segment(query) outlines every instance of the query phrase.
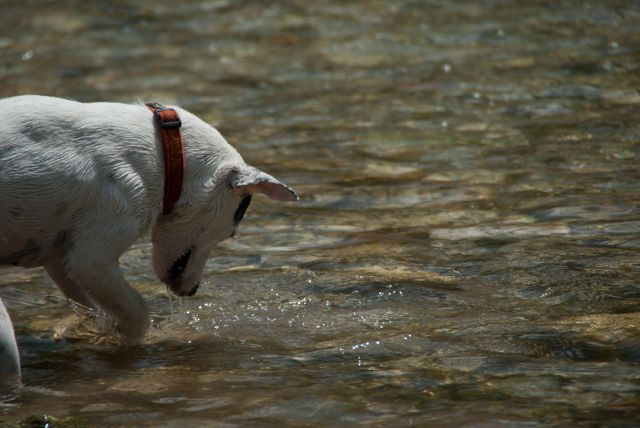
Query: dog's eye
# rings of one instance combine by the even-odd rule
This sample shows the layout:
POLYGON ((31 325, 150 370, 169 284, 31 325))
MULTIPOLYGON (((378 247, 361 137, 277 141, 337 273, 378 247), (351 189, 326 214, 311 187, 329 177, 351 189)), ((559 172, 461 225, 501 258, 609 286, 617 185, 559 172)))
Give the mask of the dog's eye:
POLYGON ((251 195, 248 195, 243 198, 234 214, 234 224, 237 226, 244 216, 250 204, 251 200, 251 195))

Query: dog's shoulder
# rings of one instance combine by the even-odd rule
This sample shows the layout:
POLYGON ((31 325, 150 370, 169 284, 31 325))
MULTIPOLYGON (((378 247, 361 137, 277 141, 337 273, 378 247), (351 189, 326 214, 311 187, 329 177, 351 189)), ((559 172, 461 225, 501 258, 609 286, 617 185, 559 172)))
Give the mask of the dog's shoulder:
POLYGON ((85 146, 89 149, 116 144, 120 141, 135 142, 141 140, 141 144, 147 144, 154 134, 151 111, 140 105, 108 102, 84 103, 61 98, 35 95, 25 95, 0 100, 0 114, 4 120, 3 125, 4 135, 0 137, 0 144, 9 145, 19 143, 24 144, 25 138, 30 144, 42 145, 47 149, 55 139, 57 148, 62 145, 85 146))

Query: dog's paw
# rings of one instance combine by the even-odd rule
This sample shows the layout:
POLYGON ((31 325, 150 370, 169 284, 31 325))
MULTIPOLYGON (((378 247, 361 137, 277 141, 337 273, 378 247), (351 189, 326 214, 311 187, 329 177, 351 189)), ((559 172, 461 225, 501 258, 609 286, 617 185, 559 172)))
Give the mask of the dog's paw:
POLYGON ((90 340, 98 334, 97 326, 92 322, 91 318, 86 318, 73 313, 61 320, 55 327, 53 331, 53 336, 54 340, 90 340))
POLYGON ((74 314, 68 316, 60 321, 55 327, 53 333, 54 340, 64 340, 75 341, 80 340, 95 344, 121 345, 128 343, 116 331, 114 322, 103 314, 96 310, 80 307, 74 307, 74 314))

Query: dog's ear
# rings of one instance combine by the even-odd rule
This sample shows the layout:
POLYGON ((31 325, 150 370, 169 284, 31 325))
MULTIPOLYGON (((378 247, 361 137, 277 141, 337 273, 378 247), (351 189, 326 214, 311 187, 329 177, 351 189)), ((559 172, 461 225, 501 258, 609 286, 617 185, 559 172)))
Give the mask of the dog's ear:
POLYGON ((253 167, 246 165, 233 167, 230 174, 229 181, 231 187, 234 191, 245 195, 252 194, 262 194, 267 196, 272 199, 287 202, 296 202, 299 198, 295 191, 282 183, 273 177, 253 167))

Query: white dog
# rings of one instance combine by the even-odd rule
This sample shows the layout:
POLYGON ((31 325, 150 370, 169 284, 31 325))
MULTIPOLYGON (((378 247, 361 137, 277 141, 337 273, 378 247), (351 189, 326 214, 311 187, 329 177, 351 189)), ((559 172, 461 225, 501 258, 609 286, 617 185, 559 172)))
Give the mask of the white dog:
MULTIPOLYGON (((148 313, 144 300, 125 280, 119 268, 118 258, 140 236, 151 230, 154 269, 158 277, 178 296, 193 295, 199 286, 207 256, 214 245, 232 236, 248 205, 252 194, 263 194, 280 201, 296 201, 298 197, 294 191, 270 176, 246 164, 238 153, 215 129, 187 111, 177 108, 182 124, 180 129, 184 146, 184 173, 179 198, 169 214, 162 213, 165 163, 159 124, 147 106, 112 103, 82 103, 43 96, 20 96, 0 101, 0 264, 27 267, 43 266, 61 291, 70 299, 82 305, 101 310, 113 319, 116 330, 126 343, 137 343, 143 338, 149 323, 148 313)), ((11 324, 2 307, 0 313, 0 359, 8 361, 17 357, 11 324)))

